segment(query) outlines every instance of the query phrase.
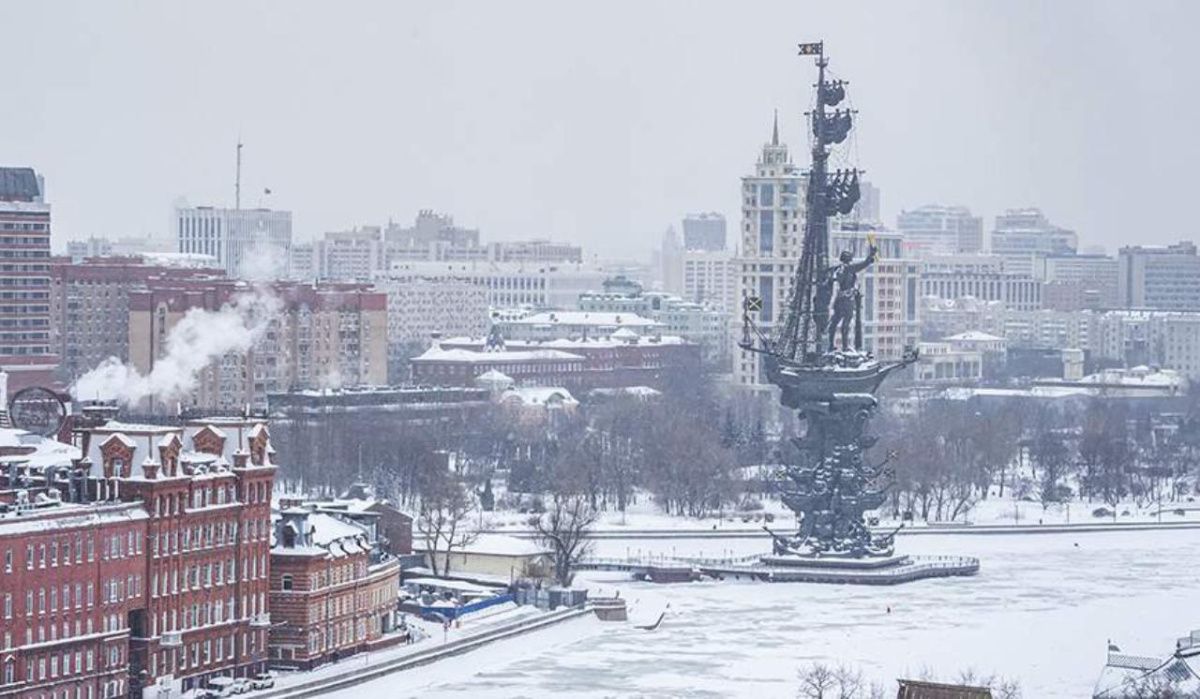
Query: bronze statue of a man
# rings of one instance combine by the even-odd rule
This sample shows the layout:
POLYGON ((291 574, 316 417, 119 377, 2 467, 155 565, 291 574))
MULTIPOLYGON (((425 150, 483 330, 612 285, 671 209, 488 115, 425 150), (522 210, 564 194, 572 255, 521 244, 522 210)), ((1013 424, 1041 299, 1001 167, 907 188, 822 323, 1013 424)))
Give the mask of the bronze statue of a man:
POLYGON ((849 329, 854 316, 858 301, 857 274, 875 261, 877 252, 876 246, 870 245, 865 259, 859 262, 853 262, 853 254, 848 250, 842 251, 839 257, 840 263, 829 268, 827 272, 837 284, 837 291, 833 304, 833 312, 828 329, 828 347, 831 352, 834 348, 835 331, 840 327, 841 347, 843 351, 849 349, 849 329))

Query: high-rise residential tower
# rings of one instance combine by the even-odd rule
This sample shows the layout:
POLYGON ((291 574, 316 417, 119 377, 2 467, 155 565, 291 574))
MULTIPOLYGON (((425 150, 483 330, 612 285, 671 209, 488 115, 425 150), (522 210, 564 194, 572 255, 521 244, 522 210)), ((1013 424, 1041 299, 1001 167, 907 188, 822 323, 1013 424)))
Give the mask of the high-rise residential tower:
POLYGON ((684 248, 688 251, 723 251, 726 246, 726 220, 723 214, 713 212, 689 214, 682 221, 683 228, 684 248))
MULTIPOLYGON (((778 121, 776 117, 770 141, 764 145, 752 174, 742 178, 741 256, 735 261, 741 281, 737 304, 750 296, 762 299, 762 308, 757 317, 763 332, 772 333, 779 312, 787 303, 795 262, 799 258, 802 222, 804 210, 804 176, 790 158, 787 146, 779 140, 778 121)), ((738 348, 734 351, 734 381, 740 386, 770 389, 762 377, 761 355, 738 348)))
POLYGON ((51 348, 50 311, 50 206, 44 201, 44 180, 30 167, 2 167, 0 173, 0 282, 5 292, 0 295, 0 367, 9 374, 9 388, 14 391, 29 385, 43 385, 49 382, 57 362, 51 348))

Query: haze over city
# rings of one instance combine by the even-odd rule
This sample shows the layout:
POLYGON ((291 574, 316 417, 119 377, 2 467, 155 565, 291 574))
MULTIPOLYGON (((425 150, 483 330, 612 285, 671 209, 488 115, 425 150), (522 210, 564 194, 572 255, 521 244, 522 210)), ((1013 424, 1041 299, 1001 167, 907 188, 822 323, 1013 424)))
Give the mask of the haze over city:
POLYGON ((388 699, 403 697, 784 697, 804 699, 1200 699, 1200 226, 1189 212, 1200 154, 1200 3, 965 0, 840 2, 250 1, 0 3, 7 71, 0 117, 0 699, 388 699))
POLYGON ((893 226, 896 212, 931 202, 967 205, 987 221, 1007 207, 1033 206, 1110 252, 1128 239, 1163 244, 1184 235, 1177 203, 1189 200, 1200 143, 1197 129, 1200 51, 1192 35, 1200 10, 1191 2, 819 3, 356 3, 335 7, 316 2, 106 3, 10 3, 4 9, 7 51, 22 62, 6 79, 21 108, 5 110, 0 147, 8 162, 38 162, 56 207, 56 232, 64 238, 153 234, 167 238, 172 203, 232 205, 235 142, 244 141, 244 203, 293 210, 297 240, 366 223, 408 219, 420 207, 446 211, 493 239, 547 236, 579 243, 600 256, 643 256, 683 211, 712 210, 737 218, 738 177, 748 173, 776 108, 794 159, 805 159, 801 113, 810 104, 808 64, 794 56, 797 41, 824 37, 842 74, 853 79, 858 163, 883 193, 883 219, 893 226))

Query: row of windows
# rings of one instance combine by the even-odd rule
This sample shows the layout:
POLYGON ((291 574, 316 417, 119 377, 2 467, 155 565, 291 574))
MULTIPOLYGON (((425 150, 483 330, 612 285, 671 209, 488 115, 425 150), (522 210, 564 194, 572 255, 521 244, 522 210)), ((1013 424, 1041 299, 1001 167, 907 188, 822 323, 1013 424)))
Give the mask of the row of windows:
MULTIPOLYGON (((30 658, 25 661, 26 682, 43 681, 60 677, 60 667, 62 678, 94 671, 95 667, 95 659, 93 650, 81 651, 57 653, 47 656, 43 655, 36 659, 30 658)), ((4 662, 3 684, 7 685, 15 683, 15 662, 10 658, 4 662)), ((121 647, 113 646, 110 650, 110 668, 121 664, 121 647)), ((87 695, 90 699, 91 691, 89 686, 87 695)), ((76 697, 79 697, 79 691, 76 687, 76 697)), ((68 695, 64 692, 64 698, 68 695)))
MULTIPOLYGON (((93 562, 95 558, 94 540, 90 534, 85 538, 80 534, 76 534, 73 539, 64 537, 63 539, 35 545, 31 543, 26 545, 24 562, 26 570, 33 570, 35 565, 42 570, 48 567, 69 566, 73 562, 78 564, 83 562, 85 547, 87 562, 93 562)), ((15 565, 14 549, 9 548, 4 551, 4 573, 12 573, 15 565)), ((129 532, 132 547, 133 532, 129 532)))
MULTIPOLYGON (((30 624, 26 625, 24 644, 28 646, 34 643, 56 642, 60 639, 65 640, 93 635, 94 630, 92 617, 83 618, 77 614, 72 625, 72 621, 64 619, 61 623, 61 635, 59 624, 52 622, 47 625, 43 623, 36 626, 36 637, 34 625, 30 624)), ((123 614, 111 614, 103 617, 105 632, 118 631, 123 628, 123 614)), ((3 636, 3 644, 0 648, 12 648, 13 640, 11 632, 6 630, 3 636)))
MULTIPOLYGON (((181 579, 183 591, 221 586, 227 583, 233 584, 237 579, 235 558, 225 560, 188 566, 183 571, 182 577, 179 570, 165 571, 153 574, 151 580, 151 597, 180 593, 181 579)), ((253 580, 266 577, 267 573, 266 555, 243 557, 243 580, 253 580)))
MULTIPOLYGON (((76 610, 85 607, 84 586, 82 583, 66 584, 61 585, 61 598, 59 592, 60 588, 53 586, 49 588, 49 595, 46 587, 38 588, 35 605, 35 593, 33 589, 27 590, 24 610, 25 616, 31 616, 36 612, 41 614, 58 611, 60 598, 62 605, 62 610, 67 611, 71 604, 71 591, 74 590, 74 606, 76 610)), ((3 598, 3 619, 11 619, 14 613, 13 594, 5 592, 3 598)), ((86 585, 86 607, 91 608, 94 604, 94 585, 89 581, 86 585)))

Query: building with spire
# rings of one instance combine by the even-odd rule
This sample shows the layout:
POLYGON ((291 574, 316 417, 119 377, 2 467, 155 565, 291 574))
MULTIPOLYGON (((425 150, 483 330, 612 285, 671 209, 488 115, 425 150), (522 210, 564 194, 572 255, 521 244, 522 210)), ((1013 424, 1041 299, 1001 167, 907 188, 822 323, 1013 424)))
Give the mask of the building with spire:
MULTIPOLYGON (((740 254, 734 264, 741 282, 736 301, 739 306, 747 297, 758 297, 763 301, 758 323, 764 332, 771 333, 780 312, 786 306, 795 264, 799 257, 804 209, 804 176, 791 159, 786 144, 780 142, 778 116, 776 112, 770 141, 763 146, 752 174, 742 177, 742 212, 740 254)), ((767 391, 771 388, 762 373, 761 355, 734 346, 734 381, 739 386, 767 391)))

